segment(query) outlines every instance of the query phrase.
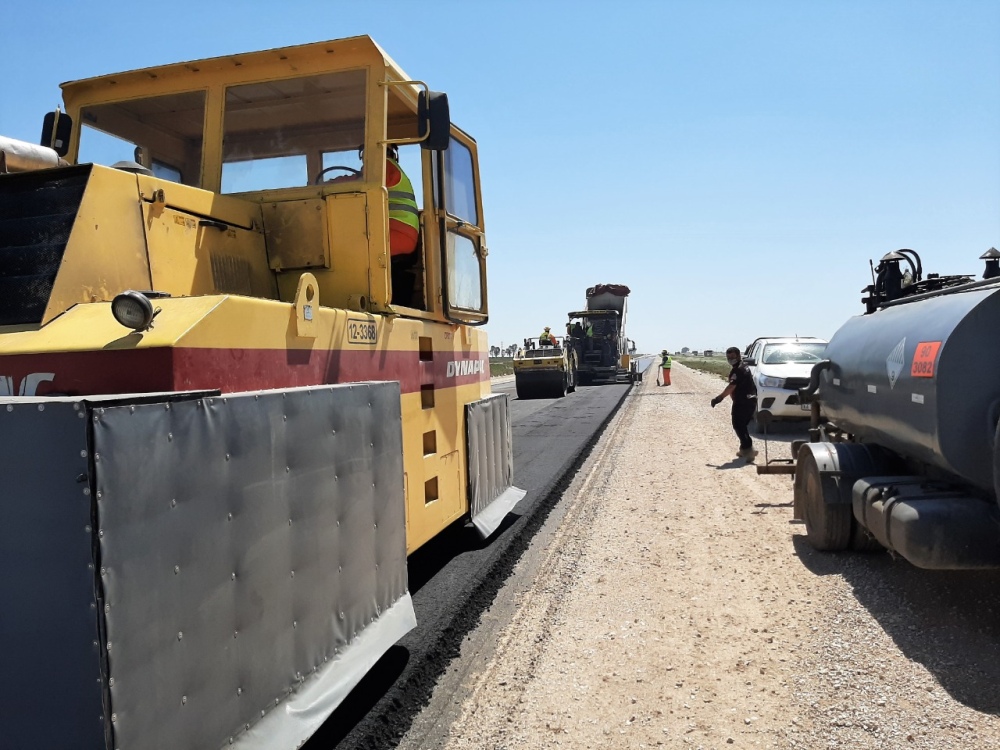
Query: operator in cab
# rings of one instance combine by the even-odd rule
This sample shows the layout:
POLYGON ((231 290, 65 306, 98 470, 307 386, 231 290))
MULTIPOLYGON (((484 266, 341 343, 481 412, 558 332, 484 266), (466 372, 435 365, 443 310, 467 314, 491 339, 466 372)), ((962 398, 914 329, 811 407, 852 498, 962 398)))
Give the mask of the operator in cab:
POLYGON ((386 162, 386 187, 388 191, 389 209, 389 234, 393 295, 393 304, 411 305, 415 283, 415 275, 410 271, 417 263, 419 256, 417 249, 419 242, 419 210, 411 181, 399 165, 398 148, 393 144, 388 144, 386 162))
POLYGON ((736 456, 752 462, 757 454, 749 433, 749 423, 756 409, 757 392, 752 375, 742 359, 740 350, 736 347, 729 347, 726 352, 727 361, 731 368, 728 385, 721 394, 710 401, 713 409, 728 396, 732 398, 732 426, 739 440, 740 447, 736 456))
MULTIPOLYGON (((412 270, 419 259, 419 210, 412 184, 399 163, 398 147, 394 144, 386 144, 386 186, 388 194, 389 223, 389 243, 392 285, 392 304, 411 306, 416 278, 412 270)), ((329 182, 335 183, 348 182, 360 179, 360 173, 337 177, 329 182)), ((359 151, 359 158, 363 158, 363 146, 359 151)))
POLYGON ((542 334, 540 334, 538 338, 539 346, 556 346, 555 336, 551 332, 550 326, 546 326, 542 334))

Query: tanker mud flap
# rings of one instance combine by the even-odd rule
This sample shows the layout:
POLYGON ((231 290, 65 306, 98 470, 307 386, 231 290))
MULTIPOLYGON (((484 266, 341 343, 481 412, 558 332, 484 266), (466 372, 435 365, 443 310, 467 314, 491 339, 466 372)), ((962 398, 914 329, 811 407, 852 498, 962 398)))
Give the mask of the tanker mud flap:
POLYGON ((296 748, 312 735, 380 656, 416 623, 407 585, 399 384, 365 383, 228 395, 119 396, 112 399, 10 399, 0 411, 0 434, 8 448, 0 461, 6 486, 0 499, 0 523, 10 541, 0 545, 0 592, 5 608, 0 633, 10 645, 0 656, 0 672, 19 677, 2 683, 0 698, 12 710, 4 732, 17 747, 140 747, 155 750, 182 747, 296 748))
POLYGON ((513 486, 513 466, 512 433, 507 394, 495 394, 486 398, 466 405, 467 448, 468 464, 468 489, 472 522, 483 539, 488 538, 499 526, 509 512, 526 495, 526 491, 513 486))

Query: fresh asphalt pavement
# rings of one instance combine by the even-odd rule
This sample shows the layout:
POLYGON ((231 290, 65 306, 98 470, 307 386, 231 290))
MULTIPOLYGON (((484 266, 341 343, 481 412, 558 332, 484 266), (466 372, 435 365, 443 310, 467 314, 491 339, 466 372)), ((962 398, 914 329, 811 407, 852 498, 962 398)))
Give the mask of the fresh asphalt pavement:
POLYGON ((582 387, 561 399, 519 400, 514 394, 514 383, 495 384, 493 391, 509 393, 512 420, 515 484, 528 492, 489 540, 481 541, 471 526, 455 524, 411 556, 408 563, 409 585, 418 621, 418 626, 389 650, 307 744, 307 750, 394 747, 430 695, 437 680, 457 654, 464 635, 474 627, 567 484, 630 389, 628 384, 582 387))

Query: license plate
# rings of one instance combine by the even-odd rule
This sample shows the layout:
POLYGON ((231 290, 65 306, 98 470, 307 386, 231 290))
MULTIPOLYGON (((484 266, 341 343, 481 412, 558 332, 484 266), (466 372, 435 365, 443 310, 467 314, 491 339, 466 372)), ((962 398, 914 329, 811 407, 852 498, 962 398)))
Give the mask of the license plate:
POLYGON ((806 411, 810 411, 811 409, 811 404, 806 403, 804 404, 800 404, 800 406, 801 410, 806 411))

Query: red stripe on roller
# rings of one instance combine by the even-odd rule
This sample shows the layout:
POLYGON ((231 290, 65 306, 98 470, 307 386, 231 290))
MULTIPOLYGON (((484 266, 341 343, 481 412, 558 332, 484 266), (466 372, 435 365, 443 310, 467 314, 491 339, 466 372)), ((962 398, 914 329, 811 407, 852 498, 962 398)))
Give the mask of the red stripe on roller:
POLYGON ((432 385, 438 389, 478 383, 489 378, 488 356, 481 352, 436 352, 432 361, 420 361, 418 351, 399 351, 164 348, 149 349, 48 353, 0 356, 0 390, 19 396, 23 383, 37 383, 36 395, 64 394, 81 395, 212 389, 233 392, 374 380, 399 380, 402 393, 418 392, 422 385, 432 385), (55 377, 39 381, 41 375, 50 374, 55 377))

